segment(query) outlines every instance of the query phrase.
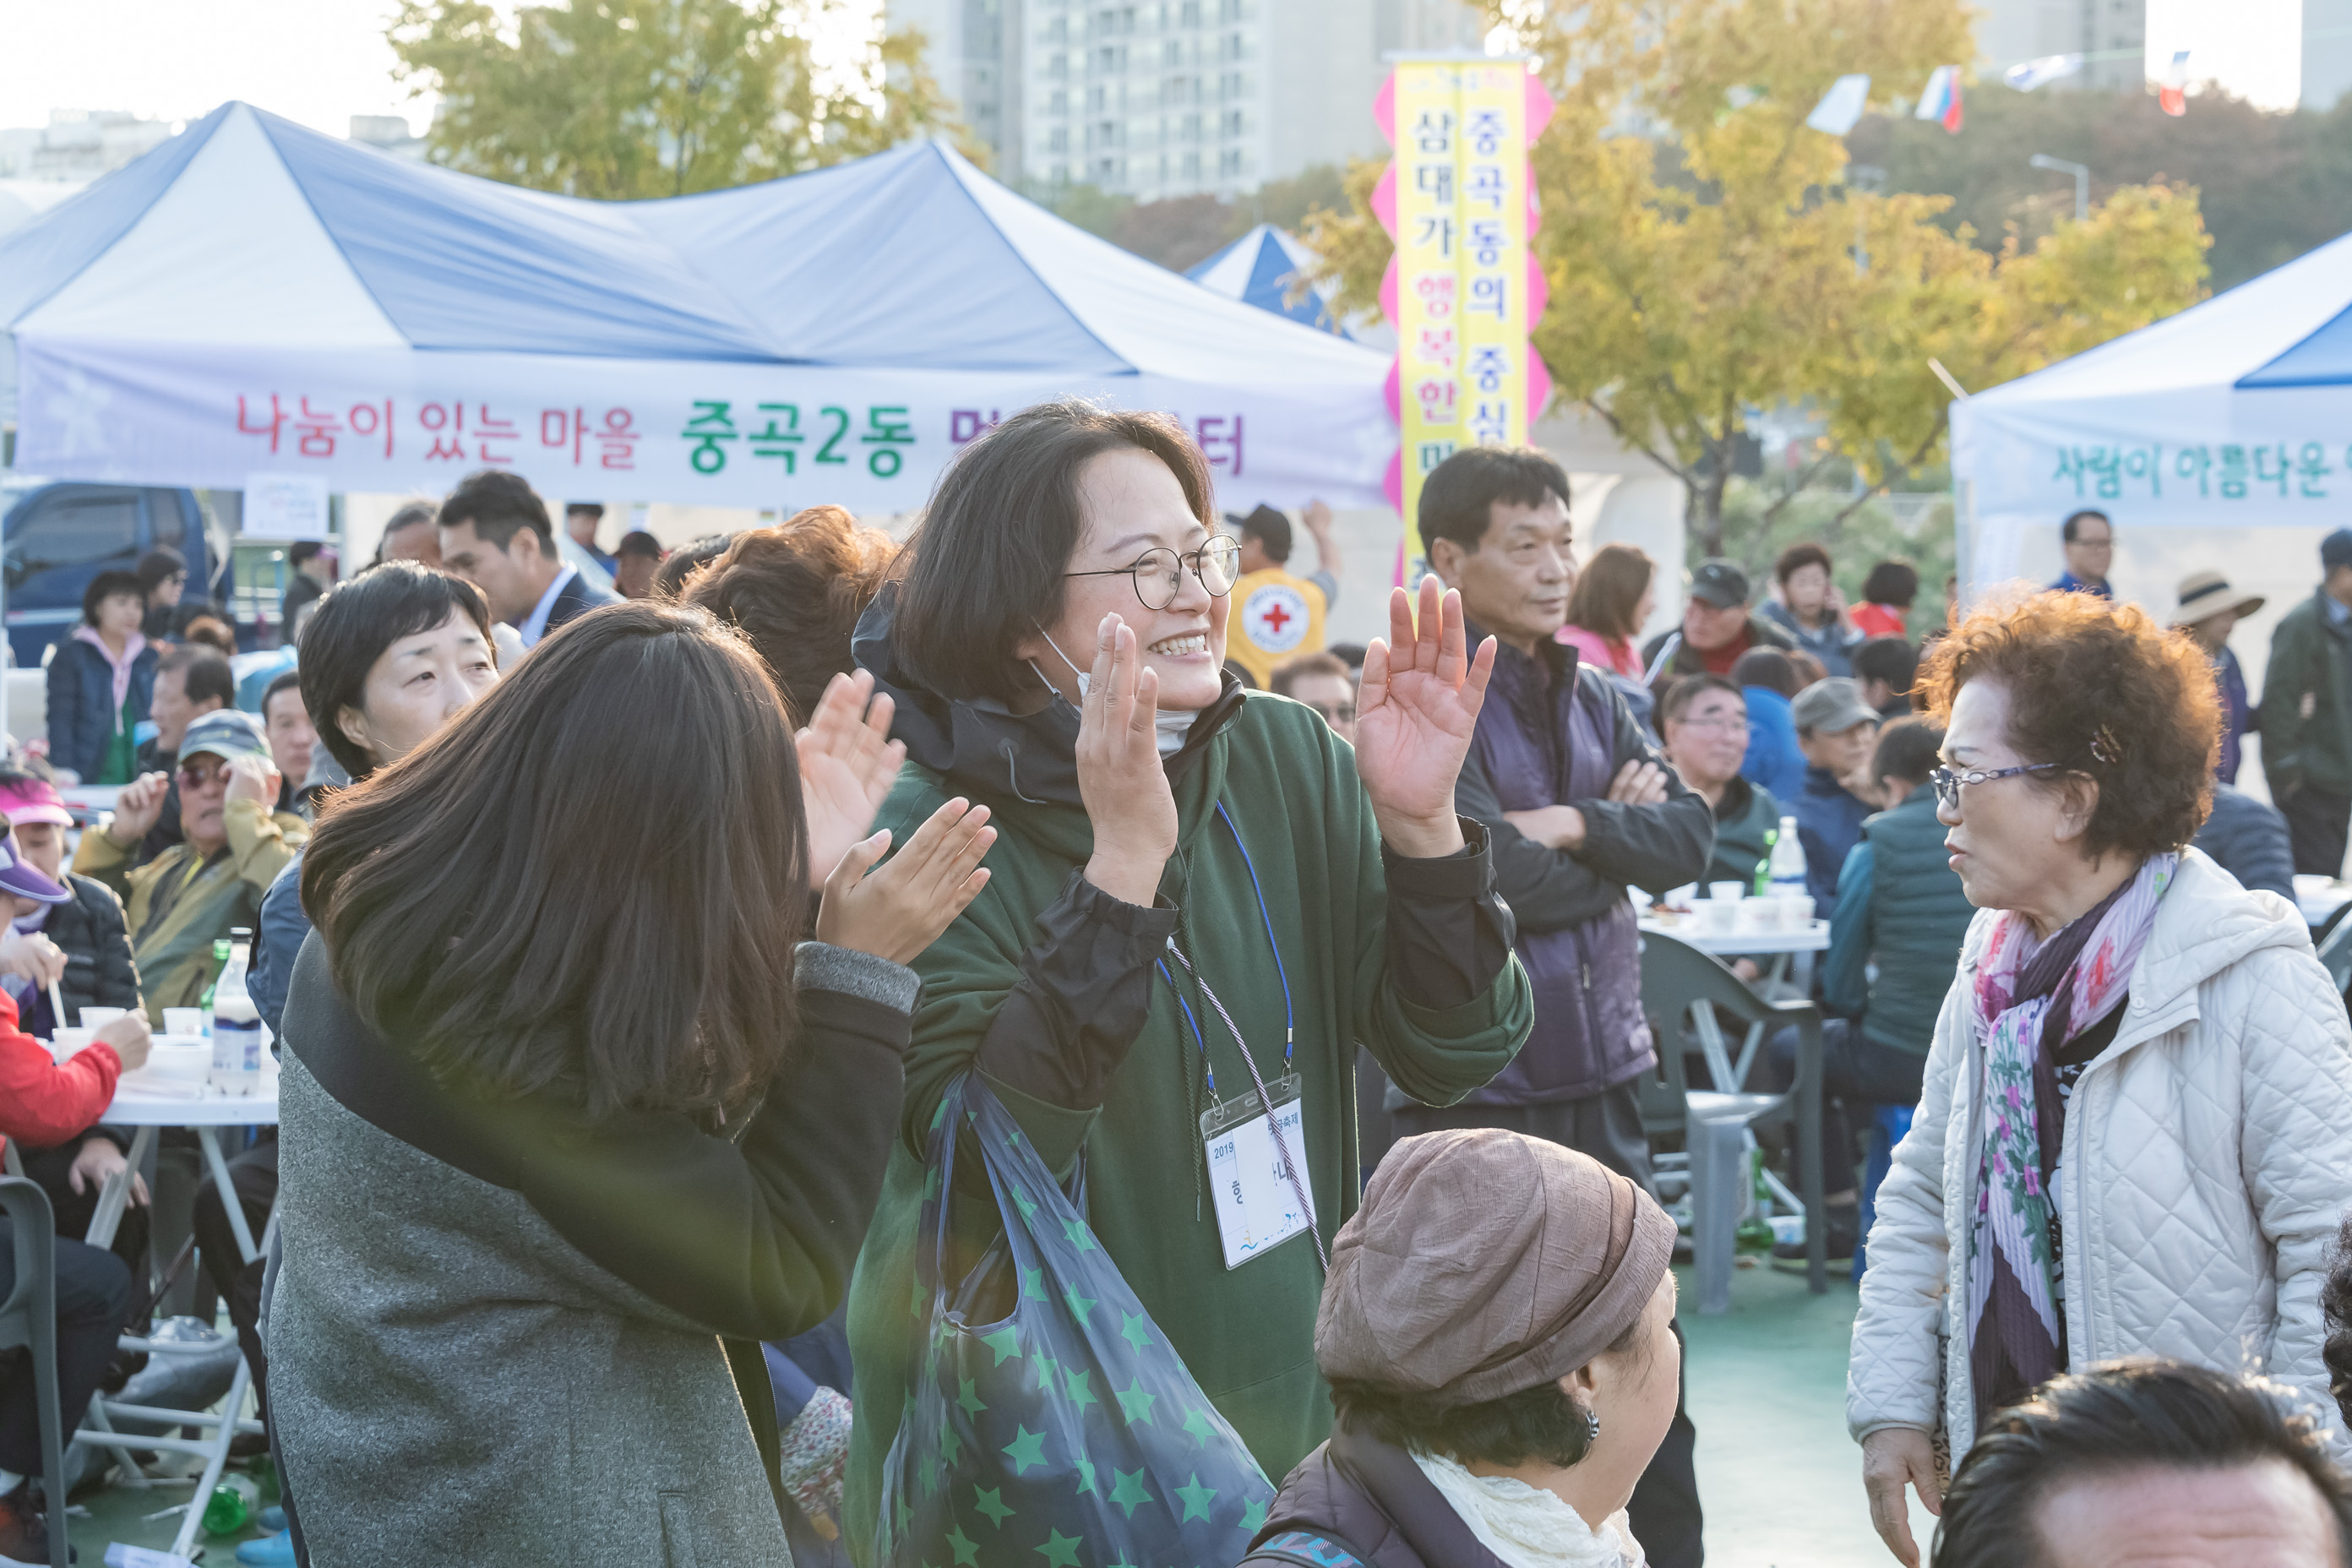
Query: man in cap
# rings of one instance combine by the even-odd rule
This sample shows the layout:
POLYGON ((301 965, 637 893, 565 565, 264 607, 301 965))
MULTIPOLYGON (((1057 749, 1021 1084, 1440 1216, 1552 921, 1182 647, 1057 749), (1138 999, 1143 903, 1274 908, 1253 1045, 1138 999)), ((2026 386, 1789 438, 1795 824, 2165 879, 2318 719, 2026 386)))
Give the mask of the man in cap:
POLYGON ((1870 770, 1880 718, 1854 679, 1831 677, 1802 689, 1791 702, 1791 717, 1807 764, 1801 788, 1791 805, 1806 859, 1808 889, 1820 910, 1827 910, 1836 899, 1839 876, 1847 855, 1860 839, 1863 820, 1883 807, 1882 792, 1870 770))
POLYGON ((2272 798, 2289 822, 2297 873, 2341 875, 2352 818, 2352 527, 2331 532, 2320 545, 2324 579, 2313 597, 2285 613, 2273 631, 2260 713, 2263 764, 2272 798))
POLYGON ((1632 1494, 1677 1417, 1681 1350, 1672 1324, 1674 1223, 1641 1187, 1578 1152, 1507 1131, 1482 1130, 1428 1134, 1397 1143, 1334 1241, 1314 1338, 1317 1366, 1333 1388, 1333 1436, 1290 1473, 1244 1564, 1323 1564, 1352 1559, 1380 1568, 1495 1563, 1496 1534, 1528 1541, 1507 1519, 1539 1531, 1545 1542, 1504 1561, 1589 1563, 1667 1562, 1632 1494), (1522 1488, 1486 1488, 1481 1478, 1517 1479, 1522 1488))
POLYGON ((2242 737, 2253 728, 2247 685, 2238 658, 2227 641, 2239 620, 2256 612, 2266 603, 2263 595, 2235 592, 2221 573, 2208 570, 2191 574, 2179 584, 2178 602, 2171 624, 2189 632, 2212 661, 2225 722, 2215 776, 2224 784, 2234 784, 2241 763, 2242 737))
POLYGON ((1337 597, 1340 556, 1331 534, 1331 513, 1320 500, 1310 503, 1304 515, 1306 525, 1318 542, 1318 570, 1303 577, 1287 571, 1294 537, 1288 515, 1270 505, 1260 505, 1244 518, 1234 519, 1242 545, 1241 574, 1232 592, 1227 658, 1246 671, 1257 689, 1269 689, 1275 667, 1295 657, 1324 648, 1326 616, 1337 597))
POLYGON ((656 573, 667 552, 652 533, 638 529, 624 535, 616 547, 612 570, 616 590, 625 598, 635 600, 650 596, 656 573))
MULTIPOLYGON (((0 1136, 37 1149, 65 1145, 92 1127, 111 1100, 121 1073, 144 1066, 151 1047, 145 1018, 131 1014, 101 1027, 89 1044, 59 1065, 44 1044, 19 1028, 17 995, 44 988, 64 974, 66 955, 42 934, 10 930, 0 943, 0 1136)), ((52 1246, 58 1409, 76 1421, 104 1377, 130 1303, 131 1276, 122 1258, 60 1235, 52 1246)), ((0 1376, 0 1556, 15 1562, 48 1562, 51 1549, 33 1481, 42 1462, 35 1381, 28 1364, 0 1376)), ((72 893, 23 860, 5 836, 0 836, 0 895, 49 908, 70 902, 72 893)), ((0 1218, 0 1297, 16 1285, 13 1222, 0 1218)))
POLYGON ((1728 675, 1740 656, 1754 647, 1789 651, 1796 647, 1793 637, 1769 620, 1748 611, 1749 583, 1747 574, 1737 563, 1720 558, 1705 561, 1693 571, 1681 628, 1677 631, 1659 634, 1643 647, 1644 666, 1654 665, 1670 639, 1680 638, 1664 674, 1677 677, 1700 673, 1728 675))
POLYGON ((272 811, 283 787, 262 724, 252 715, 233 710, 206 714, 188 726, 174 770, 181 798, 184 839, 144 865, 131 868, 130 857, 160 812, 169 781, 162 773, 146 774, 121 791, 112 816, 82 837, 72 869, 103 882, 123 899, 149 1017, 159 1025, 165 1007, 194 1005, 214 977, 213 943, 229 937, 233 929, 255 927, 262 892, 309 837, 309 827, 297 814, 272 811))

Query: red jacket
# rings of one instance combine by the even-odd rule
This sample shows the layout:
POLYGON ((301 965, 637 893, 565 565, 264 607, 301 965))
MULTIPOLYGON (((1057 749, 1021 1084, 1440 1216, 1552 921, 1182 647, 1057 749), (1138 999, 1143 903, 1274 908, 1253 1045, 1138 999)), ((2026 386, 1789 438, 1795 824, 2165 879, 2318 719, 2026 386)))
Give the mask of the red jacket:
POLYGON ((65 1142, 97 1124, 111 1100, 122 1068, 112 1047, 94 1042, 61 1066, 55 1063, 46 1044, 17 1028, 18 1010, 15 1000, 0 990, 0 1138, 13 1138, 33 1147, 52 1147, 65 1142))

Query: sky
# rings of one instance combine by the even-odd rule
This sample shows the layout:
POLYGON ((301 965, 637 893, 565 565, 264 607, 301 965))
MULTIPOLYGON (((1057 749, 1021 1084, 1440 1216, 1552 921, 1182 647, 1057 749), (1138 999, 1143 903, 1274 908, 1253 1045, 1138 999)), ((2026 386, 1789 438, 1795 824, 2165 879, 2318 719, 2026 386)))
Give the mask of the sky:
MULTIPOLYGON (((352 115, 403 114, 420 133, 430 117, 430 103, 394 79, 396 61, 384 36, 395 0, 0 0, 0 127, 44 125, 51 110, 129 110, 144 118, 190 121, 235 98, 331 134, 345 136, 352 115)), ((878 0, 846 0, 841 26, 853 30, 878 11, 878 0)))
MULTIPOLYGON (((395 59, 383 37, 392 0, 0 0, 0 127, 42 125, 52 109, 126 109, 144 117, 181 121, 197 118, 228 99, 240 99, 328 133, 342 136, 354 114, 402 114, 421 132, 431 108, 394 79, 395 59)), ((2147 48, 2153 71, 2178 48, 2189 48, 2192 79, 2216 78, 2253 100, 2277 107, 2293 101, 2298 89, 2297 0, 2148 0, 2147 48)), ((846 0, 840 26, 852 30, 878 9, 879 0, 846 0)))

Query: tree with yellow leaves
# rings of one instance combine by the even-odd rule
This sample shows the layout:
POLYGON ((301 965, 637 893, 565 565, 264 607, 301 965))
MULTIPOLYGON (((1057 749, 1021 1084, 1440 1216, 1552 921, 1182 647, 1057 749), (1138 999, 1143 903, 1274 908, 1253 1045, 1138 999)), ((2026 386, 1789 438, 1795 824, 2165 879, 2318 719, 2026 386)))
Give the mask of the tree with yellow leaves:
MULTIPOLYGON (((2007 379, 2177 310, 2201 296, 2206 240, 2193 192, 2157 185, 2118 189, 2081 225, 2063 225, 2028 252, 2014 242, 1994 258, 1936 226, 1948 197, 1865 195, 1850 177, 1843 140, 1806 127, 1803 120, 1839 75, 1867 71, 1878 99, 1917 93, 1936 65, 1973 58, 1968 12, 1954 0, 1488 0, 1493 16, 1534 56, 1559 106, 1531 155, 1542 211, 1536 244, 1550 285, 1550 306, 1533 336, 1560 396, 1586 406, 1690 485, 1690 520, 1706 552, 1721 550, 1724 497, 1738 441, 1754 411, 1810 404, 1874 492, 1930 458, 1942 442, 1948 397, 1928 360, 1972 388, 2007 379)), ((1377 165, 1350 171, 1350 214, 1318 213, 1307 227, 1347 309, 1374 309, 1391 244, 1369 209, 1377 165)))

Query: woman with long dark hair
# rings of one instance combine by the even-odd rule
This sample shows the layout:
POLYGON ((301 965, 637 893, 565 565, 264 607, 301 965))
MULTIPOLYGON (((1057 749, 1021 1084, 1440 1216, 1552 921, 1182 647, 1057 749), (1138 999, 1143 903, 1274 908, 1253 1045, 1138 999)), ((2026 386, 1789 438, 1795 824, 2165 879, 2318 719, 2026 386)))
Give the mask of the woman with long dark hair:
POLYGON ((827 878, 810 941, 806 828, 793 729, 772 679, 739 637, 697 610, 633 603, 583 616, 421 746, 330 803, 306 856, 302 897, 315 921, 289 994, 281 1099, 283 1251, 269 1309, 273 1415, 313 1562, 784 1563, 789 1554, 773 1496, 773 1415, 755 1342, 808 1330, 837 1303, 871 1212, 896 1120, 918 954, 985 883, 986 812, 950 802, 871 876, 889 836, 865 837, 827 878))
POLYGON ((928 1130, 949 1090, 968 1073, 1002 1102, 1047 1166, 1062 1171, 1085 1149, 1087 1221, 1158 1329, 1270 1477, 1282 1475, 1327 1435, 1331 1411, 1314 1363, 1321 1255, 1358 1194, 1353 1067, 1360 1040, 1408 1094, 1445 1104, 1495 1076, 1528 1036, 1533 1007, 1480 827, 1455 816, 1453 795, 1496 653, 1465 648, 1459 596, 1423 584, 1416 618, 1402 589, 1392 595, 1390 639, 1368 649, 1352 749, 1303 705, 1244 690, 1221 668, 1239 546, 1220 534, 1205 458, 1171 419, 1066 402, 1027 408, 963 448, 909 544, 910 564, 860 621, 856 655, 896 703, 893 728, 910 761, 882 820, 918 822, 952 794, 987 802, 1002 832, 990 888, 916 965, 924 981, 898 1147, 849 1308, 857 1413, 843 1511, 853 1543, 875 1531, 882 1469, 917 1366, 925 1317, 909 1311, 928 1130), (1305 1147, 1287 1153, 1312 1196, 1312 1221, 1253 1251, 1236 1247, 1208 1186, 1202 1122, 1213 1100, 1243 1117, 1294 1116, 1305 1147))

